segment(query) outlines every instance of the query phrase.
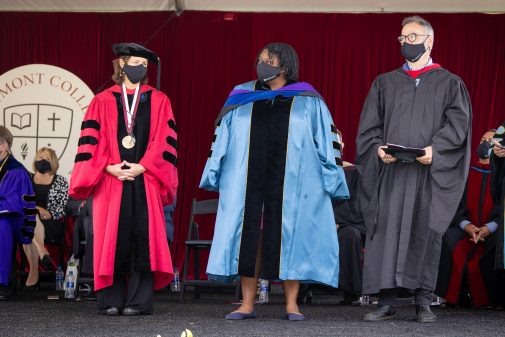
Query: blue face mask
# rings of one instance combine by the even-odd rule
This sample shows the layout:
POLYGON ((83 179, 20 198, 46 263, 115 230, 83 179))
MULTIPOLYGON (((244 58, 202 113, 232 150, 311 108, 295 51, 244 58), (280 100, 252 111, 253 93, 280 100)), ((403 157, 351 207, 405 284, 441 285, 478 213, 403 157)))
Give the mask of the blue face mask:
POLYGON ((491 144, 487 141, 482 141, 484 142, 480 143, 477 149, 477 154, 480 159, 488 159, 490 156, 492 149, 491 144))
POLYGON ((136 66, 132 66, 127 64, 125 64, 123 68, 123 70, 126 75, 130 81, 134 84, 136 84, 140 82, 146 76, 147 72, 147 67, 141 64, 136 66))

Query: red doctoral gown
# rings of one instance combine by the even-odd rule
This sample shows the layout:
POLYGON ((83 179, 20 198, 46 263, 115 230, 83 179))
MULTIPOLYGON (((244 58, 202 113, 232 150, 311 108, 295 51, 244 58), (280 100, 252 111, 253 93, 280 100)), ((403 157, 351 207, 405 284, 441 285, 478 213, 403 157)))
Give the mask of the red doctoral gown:
MULTIPOLYGON (((121 163, 117 137, 118 129, 118 117, 124 114, 118 112, 118 106, 114 93, 121 93, 120 85, 115 85, 95 96, 88 108, 82 124, 78 151, 70 182, 70 195, 77 199, 87 199, 93 194, 94 266, 95 291, 112 285, 114 272, 115 257, 123 182, 104 171, 107 165, 121 163)), ((151 91, 151 112, 149 138, 147 148, 139 163, 147 170, 143 174, 147 201, 149 250, 150 267, 154 274, 154 288, 159 289, 169 284, 173 275, 173 268, 166 235, 163 206, 173 203, 178 183, 176 164, 176 126, 168 97, 161 92, 147 85, 142 85, 139 95, 151 91)))

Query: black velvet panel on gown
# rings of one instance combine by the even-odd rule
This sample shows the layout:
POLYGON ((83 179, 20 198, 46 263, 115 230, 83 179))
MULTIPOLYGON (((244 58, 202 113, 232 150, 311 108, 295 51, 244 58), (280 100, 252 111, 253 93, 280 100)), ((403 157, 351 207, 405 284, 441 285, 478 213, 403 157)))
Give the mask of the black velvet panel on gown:
MULTIPOLYGON (((117 241, 115 260, 115 273, 127 273, 130 266, 130 259, 133 259, 134 270, 138 272, 150 271, 149 242, 148 215, 146 192, 143 175, 139 175, 134 181, 124 181, 123 187, 119 219, 117 241)), ((148 143, 150 130, 151 110, 151 90, 139 95, 140 100, 135 119, 133 134, 136 140, 135 146, 131 149, 124 148, 121 143, 123 138, 128 135, 125 122, 121 97, 121 93, 114 93, 117 102, 118 118, 118 133, 117 138, 121 160, 125 160, 132 163, 138 163, 146 151, 148 143)), ((128 95, 129 106, 131 106, 134 95, 128 95)))

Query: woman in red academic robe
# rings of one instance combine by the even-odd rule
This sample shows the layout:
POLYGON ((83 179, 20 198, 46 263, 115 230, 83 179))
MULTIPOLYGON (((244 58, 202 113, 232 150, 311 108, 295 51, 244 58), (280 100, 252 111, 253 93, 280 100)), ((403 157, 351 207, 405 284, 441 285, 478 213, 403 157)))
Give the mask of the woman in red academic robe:
POLYGON ((95 288, 98 292, 99 312, 109 315, 130 315, 151 314, 153 310, 153 290, 166 286, 171 280, 173 272, 165 228, 163 206, 173 203, 178 181, 176 166, 177 156, 177 142, 176 127, 169 100, 165 94, 147 85, 147 63, 158 64, 159 60, 155 54, 141 45, 130 43, 122 43, 113 45, 113 52, 120 57, 113 62, 115 85, 97 95, 88 108, 82 124, 78 150, 70 182, 70 195, 77 199, 86 199, 93 195, 94 265, 95 288))

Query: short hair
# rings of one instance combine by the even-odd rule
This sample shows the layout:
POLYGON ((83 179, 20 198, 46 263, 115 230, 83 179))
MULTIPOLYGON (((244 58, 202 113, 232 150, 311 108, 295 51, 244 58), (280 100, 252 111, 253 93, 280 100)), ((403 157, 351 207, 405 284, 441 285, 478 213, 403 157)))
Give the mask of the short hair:
POLYGON ((54 175, 56 174, 59 168, 59 163, 58 158, 55 151, 51 148, 47 147, 43 147, 39 149, 38 149, 33 160, 32 167, 34 172, 36 172, 35 166, 35 162, 42 152, 47 152, 49 155, 49 161, 51 165, 51 169, 50 173, 54 175))
POLYGON ((268 52, 269 58, 278 57, 280 65, 285 70, 285 76, 287 80, 297 81, 299 76, 299 63, 298 56, 296 52, 292 46, 288 44, 279 42, 275 42, 267 45, 260 50, 256 58, 258 62, 260 54, 265 50, 269 51, 268 52))
POLYGON ((9 148, 10 149, 13 143, 13 136, 11 132, 4 126, 0 125, 0 143, 7 142, 7 144, 9 148))
POLYGON ((429 35, 431 35, 433 39, 434 37, 434 31, 432 26, 429 21, 417 15, 413 16, 405 17, 402 22, 402 27, 403 27, 408 24, 412 23, 416 23, 421 26, 427 29, 429 35))

